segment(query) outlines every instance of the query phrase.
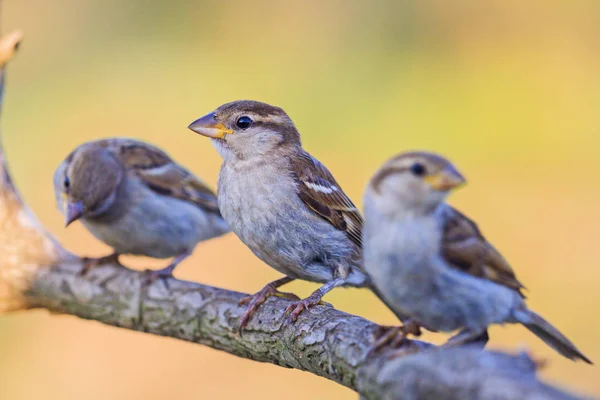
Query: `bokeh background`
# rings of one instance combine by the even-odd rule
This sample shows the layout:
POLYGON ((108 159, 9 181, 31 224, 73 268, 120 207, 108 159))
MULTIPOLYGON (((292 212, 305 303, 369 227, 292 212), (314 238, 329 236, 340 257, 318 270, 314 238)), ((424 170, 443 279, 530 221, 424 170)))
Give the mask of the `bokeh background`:
MULTIPOLYGON (((467 176, 470 184, 451 198, 451 202, 477 220, 488 237, 504 252, 529 290, 529 304, 555 324, 593 360, 600 363, 600 278, 598 252, 600 233, 600 2, 583 0, 381 1, 340 0, 289 2, 263 1, 3 0, 3 30, 22 28, 27 33, 20 54, 10 67, 2 124, 9 163, 22 195, 47 228, 71 250, 83 255, 104 255, 108 250, 76 223, 67 230, 54 207, 51 180, 53 170, 72 148, 86 140, 117 135, 139 138, 160 145, 184 165, 214 185, 221 160, 208 141, 186 129, 188 123, 227 101, 246 98, 277 104, 287 110, 303 134, 304 146, 331 169, 350 197, 360 204, 365 181, 384 160, 402 150, 423 148, 447 154, 467 176)), ((256 399, 357 398, 349 390, 309 374, 244 360, 200 346, 109 327, 75 318, 34 311, 0 317, 0 399, 92 399, 233 398, 256 399)), ((177 270, 178 277, 247 292, 254 292, 279 275, 259 261, 232 235, 198 246, 194 255, 177 270)), ((600 395, 598 368, 564 360, 521 327, 492 328, 491 347, 512 351, 527 349, 550 362, 540 375, 549 381, 583 394, 600 395)), ((325 298, 341 309, 388 325, 397 323, 391 313, 366 290, 338 289, 325 298)), ((165 261, 129 258, 124 261, 137 268, 165 265, 165 261)), ((305 296, 317 286, 307 283, 295 283, 286 288, 305 296)), ((445 336, 431 334, 424 339, 440 342, 445 336)))

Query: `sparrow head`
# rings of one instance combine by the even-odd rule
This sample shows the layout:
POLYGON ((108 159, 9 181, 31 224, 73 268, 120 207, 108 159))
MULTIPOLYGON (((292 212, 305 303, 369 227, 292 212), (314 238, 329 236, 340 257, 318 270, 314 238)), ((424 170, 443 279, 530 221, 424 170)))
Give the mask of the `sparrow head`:
POLYGON ((65 216, 66 226, 83 217, 97 217, 104 213, 114 204, 117 190, 124 176, 123 168, 119 161, 104 148, 94 143, 89 143, 81 146, 71 153, 67 158, 56 170, 54 176, 54 188, 59 208, 65 216))
POLYGON ((377 202, 380 207, 384 207, 391 212, 408 212, 416 214, 420 214, 429 212, 436 208, 446 197, 450 191, 458 187, 466 182, 465 178, 460 174, 450 161, 438 155, 426 152, 407 152, 396 156, 386 162, 376 173, 369 182, 365 196, 365 202, 377 202))
POLYGON ((257 101, 243 100, 224 104, 212 112, 192 122, 188 128, 197 133, 210 138, 221 155, 225 159, 237 158, 245 159, 267 155, 283 147, 301 147, 300 136, 295 126, 290 118, 281 108, 257 101))

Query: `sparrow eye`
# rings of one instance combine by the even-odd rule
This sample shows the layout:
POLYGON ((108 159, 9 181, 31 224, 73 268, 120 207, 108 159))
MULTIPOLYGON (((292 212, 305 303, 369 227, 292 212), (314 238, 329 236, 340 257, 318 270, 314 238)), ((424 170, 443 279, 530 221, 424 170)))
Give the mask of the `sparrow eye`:
POLYGON ((64 187, 65 189, 69 189, 70 185, 70 181, 68 177, 65 177, 64 182, 64 187))
POLYGON ((241 129, 245 129, 249 128, 252 124, 253 122, 251 118, 247 116, 243 116, 239 118, 236 123, 237 127, 241 129))
POLYGON ((411 172, 416 176, 421 176, 425 175, 426 171, 426 168, 420 163, 414 163, 410 168, 411 172))

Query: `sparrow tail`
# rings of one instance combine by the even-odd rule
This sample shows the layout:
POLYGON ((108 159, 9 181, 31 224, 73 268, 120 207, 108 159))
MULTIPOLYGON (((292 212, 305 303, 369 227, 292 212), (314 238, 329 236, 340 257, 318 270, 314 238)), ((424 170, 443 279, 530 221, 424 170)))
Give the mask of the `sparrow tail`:
POLYGON ((589 364, 593 364, 592 361, 580 352, 573 343, 571 343, 568 339, 546 320, 536 313, 526 308, 515 310, 514 315, 515 319, 522 324, 542 340, 556 351, 565 357, 574 360, 580 359, 589 364))

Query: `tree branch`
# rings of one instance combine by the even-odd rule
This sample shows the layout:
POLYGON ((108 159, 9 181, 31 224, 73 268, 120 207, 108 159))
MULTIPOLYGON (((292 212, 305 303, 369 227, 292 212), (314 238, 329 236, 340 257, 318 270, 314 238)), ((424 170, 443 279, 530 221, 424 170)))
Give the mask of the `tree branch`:
MULTIPOLYGON (((0 313, 31 308, 44 308, 54 312, 70 314, 115 326, 202 344, 237 356, 310 372, 353 389, 366 399, 430 398, 463 400, 484 398, 507 399, 569 399, 576 398, 537 381, 536 364, 525 354, 515 356, 473 349, 440 349, 426 343, 413 341, 398 350, 386 350, 364 359, 377 325, 359 317, 346 314, 326 306, 316 307, 312 313, 303 313, 295 324, 282 327, 283 311, 289 303, 286 299, 270 298, 254 316, 242 336, 237 331, 244 308, 237 305, 243 294, 175 279, 160 280, 150 286, 144 285, 144 274, 116 265, 103 265, 82 276, 83 261, 65 250, 37 222, 21 201, 10 178, 3 153, 0 148, 0 244, 0 313)), ((0 39, 0 65, 4 65, 12 56, 21 35, 17 32, 0 39)), ((0 104, 4 86, 4 66, 0 78, 0 104)))

